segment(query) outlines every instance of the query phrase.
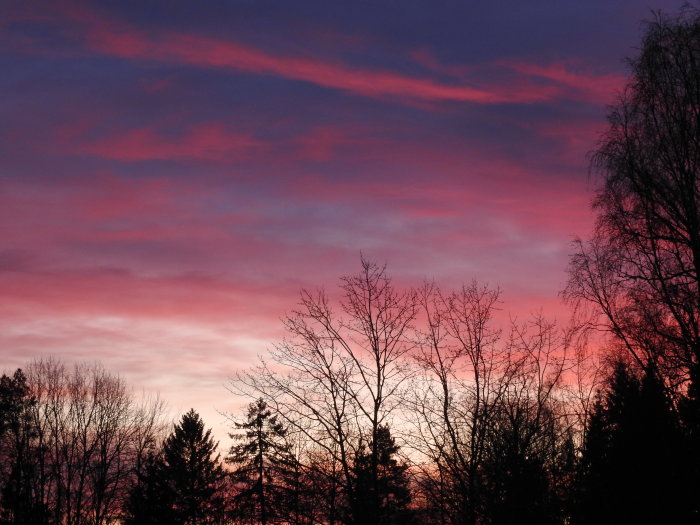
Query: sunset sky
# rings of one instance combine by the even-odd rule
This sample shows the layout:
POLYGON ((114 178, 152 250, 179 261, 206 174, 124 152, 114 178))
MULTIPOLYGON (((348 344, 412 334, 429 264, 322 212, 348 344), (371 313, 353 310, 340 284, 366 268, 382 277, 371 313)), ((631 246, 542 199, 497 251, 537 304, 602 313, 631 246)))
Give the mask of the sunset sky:
POLYGON ((175 416, 193 406, 211 426, 221 425, 221 412, 238 405, 223 385, 235 371, 246 367, 283 335, 280 318, 295 305, 300 288, 334 287, 339 276, 359 270, 361 255, 384 264, 399 285, 417 285, 430 278, 447 288, 475 279, 502 287, 504 308, 521 317, 540 309, 563 320, 568 316, 557 295, 565 281, 571 239, 588 234, 592 220, 587 156, 605 127, 605 106, 614 103, 628 73, 623 58, 634 54, 651 9, 677 11, 683 0, 346 1, 107 1, 94 3, 8 0, 0 3, 0 366, 9 371, 39 356, 58 355, 66 361, 98 360, 138 389, 160 392, 175 416))

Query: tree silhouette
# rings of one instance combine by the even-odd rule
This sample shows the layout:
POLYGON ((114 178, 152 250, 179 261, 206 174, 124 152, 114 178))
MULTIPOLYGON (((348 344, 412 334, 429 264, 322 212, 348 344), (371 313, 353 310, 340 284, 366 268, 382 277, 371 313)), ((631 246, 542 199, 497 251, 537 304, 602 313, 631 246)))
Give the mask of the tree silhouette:
POLYGON ((0 439, 17 424, 18 415, 21 411, 26 399, 30 398, 30 389, 25 375, 21 369, 17 369, 11 377, 4 374, 0 378, 0 439))
POLYGON ((411 421, 414 446, 432 460, 432 468, 423 467, 419 480, 426 493, 425 500, 433 516, 439 516, 439 522, 472 525, 479 523, 506 523, 510 518, 544 523, 561 515, 568 470, 573 458, 573 442, 564 408, 558 398, 563 375, 572 363, 566 358, 568 342, 563 331, 540 315, 524 323, 513 323, 506 337, 492 323, 499 301, 499 291, 472 284, 450 294, 444 294, 432 283, 419 290, 419 301, 428 329, 419 333, 420 346, 415 358, 423 373, 421 386, 409 395, 415 416, 411 421))
POLYGON ((34 361, 26 369, 27 384, 31 392, 31 403, 24 402, 12 443, 2 447, 2 452, 12 456, 3 466, 15 465, 12 483, 5 492, 5 506, 12 500, 17 503, 18 513, 36 509, 50 516, 50 522, 70 525, 88 522, 101 525, 121 518, 124 502, 143 451, 143 445, 153 438, 160 407, 158 403, 137 405, 122 380, 110 374, 97 364, 67 367, 54 358, 34 361), (26 500, 30 493, 31 505, 26 500))
POLYGON ((573 442, 561 414, 555 410, 556 404, 549 402, 541 406, 524 396, 516 395, 511 390, 498 404, 495 415, 488 428, 486 442, 486 458, 481 468, 482 485, 479 501, 481 522, 496 525, 514 525, 522 523, 535 523, 545 525, 561 524, 564 514, 564 504, 562 496, 555 486, 565 483, 565 475, 573 463, 573 442))
POLYGON ((700 121, 700 11, 687 7, 675 18, 659 14, 647 27, 639 56, 629 61, 633 73, 618 103, 609 113, 609 127, 593 157, 592 165, 603 177, 593 206, 597 212, 595 232, 590 242, 579 241, 570 266, 570 279, 565 294, 578 307, 591 303, 604 318, 609 330, 642 368, 649 364, 659 369, 668 387, 674 388, 696 378, 700 359, 700 121))
POLYGON ((399 449, 394 440, 387 425, 380 425, 376 434, 376 446, 371 442, 368 447, 362 446, 358 452, 354 464, 354 474, 356 478, 355 488, 357 497, 356 503, 357 507, 353 513, 358 523, 362 523, 382 525, 396 525, 408 523, 412 523, 412 516, 409 506, 411 499, 407 472, 408 466, 395 458, 399 449), (373 475, 372 455, 371 450, 376 450, 376 479, 373 475))
MULTIPOLYGON (((700 10, 687 6, 675 17, 659 14, 648 24, 639 55, 630 61, 632 75, 618 103, 609 114, 609 127, 593 157, 592 165, 602 176, 594 207, 598 214, 594 234, 588 242, 578 241, 570 266, 570 279, 564 294, 581 313, 593 306, 593 316, 585 321, 591 326, 605 326, 639 371, 644 371, 644 381, 657 381, 666 391, 668 406, 680 419, 685 437, 684 458, 678 460, 689 467, 685 484, 697 493, 700 487, 700 277, 700 10)), ((619 399, 628 400, 641 393, 625 395, 619 374, 614 377, 611 396, 602 406, 591 425, 599 432, 614 413, 615 392, 621 389, 619 399)), ((648 458, 664 456, 668 446, 656 441, 661 450, 639 449, 648 458)), ((615 440, 627 435, 625 424, 614 420, 615 440)), ((696 514, 700 515, 700 498, 691 497, 696 514)), ((639 460, 629 459, 632 471, 638 468, 639 460)), ((635 411, 624 409, 623 413, 630 418, 635 411)), ((619 449, 612 443, 608 453, 619 449)))
POLYGON ((152 453, 146 460, 142 474, 130 497, 129 504, 130 513, 129 522, 135 524, 168 523, 176 525, 194 525, 222 521, 224 513, 224 499, 222 491, 225 474, 221 466, 218 455, 215 455, 217 445, 211 437, 211 429, 204 431, 204 423, 196 412, 192 409, 184 415, 164 442, 160 453, 152 453))
MULTIPOLYGON (((232 390, 263 397, 290 426, 318 449, 331 456, 329 463, 340 468, 334 480, 340 486, 345 500, 351 502, 346 508, 357 510, 353 471, 353 463, 360 436, 367 434, 371 457, 371 475, 376 485, 378 473, 377 452, 379 427, 400 404, 399 388, 406 381, 407 355, 414 345, 409 332, 417 313, 416 297, 414 291, 399 292, 393 284, 384 267, 362 258, 360 271, 356 274, 343 277, 340 284, 341 295, 339 312, 335 311, 323 289, 315 293, 302 291, 299 307, 284 320, 289 337, 272 351, 273 371, 263 362, 256 369, 244 374, 238 374, 232 382, 232 390)), ((377 502, 364 502, 375 507, 377 502)))
POLYGON ((130 525, 157 525, 161 523, 176 523, 177 519, 175 511, 175 494, 170 485, 169 480, 165 477, 166 469, 162 456, 158 451, 151 450, 145 457, 136 481, 130 492, 125 508, 126 514, 125 524, 130 525))
POLYGON ((287 431, 262 398, 248 406, 246 421, 242 423, 235 423, 236 429, 245 431, 241 434, 231 434, 232 438, 241 441, 230 449, 226 461, 234 467, 231 476, 237 492, 234 498, 234 509, 239 518, 251 520, 262 525, 277 522, 282 518, 291 523, 299 523, 300 503, 299 466, 292 454, 287 439, 287 431))
POLYGON ((48 522, 48 510, 41 497, 37 494, 38 485, 36 462, 36 455, 41 451, 36 447, 37 429, 30 410, 37 404, 25 375, 20 368, 10 377, 4 374, 0 379, 0 448, 2 452, 0 459, 7 468, 4 478, 0 480, 1 499, 0 516, 0 523, 15 524, 30 523, 40 525, 48 522))
POLYGON ((639 376, 627 364, 617 363, 605 393, 599 396, 589 423, 580 461, 576 508, 574 522, 579 524, 648 523, 692 523, 692 492, 686 484, 687 457, 677 415, 672 409, 664 388, 654 371, 648 368, 639 376))

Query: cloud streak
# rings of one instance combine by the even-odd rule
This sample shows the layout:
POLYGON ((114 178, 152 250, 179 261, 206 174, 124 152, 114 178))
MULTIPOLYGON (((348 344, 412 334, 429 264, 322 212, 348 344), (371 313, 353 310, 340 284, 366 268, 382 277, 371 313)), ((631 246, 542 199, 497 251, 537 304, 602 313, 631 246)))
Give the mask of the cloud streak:
POLYGON ((143 31, 122 21, 108 20, 87 9, 65 9, 61 14, 69 23, 78 25, 71 30, 82 39, 86 50, 125 59, 181 64, 208 68, 225 69, 260 75, 268 75, 301 81, 362 96, 409 102, 458 102, 476 104, 530 104, 571 97, 596 102, 610 95, 622 85, 622 77, 612 74, 599 75, 571 71, 565 63, 542 65, 511 61, 483 65, 480 69, 489 74, 500 71, 511 77, 497 83, 480 80, 481 73, 474 68, 442 64, 430 53, 424 50, 408 53, 415 64, 433 72, 450 74, 454 81, 449 83, 437 80, 428 76, 415 76, 385 69, 354 66, 339 60, 332 61, 291 54, 277 54, 240 42, 172 31, 143 31), (549 80, 546 84, 532 81, 539 78, 549 80))

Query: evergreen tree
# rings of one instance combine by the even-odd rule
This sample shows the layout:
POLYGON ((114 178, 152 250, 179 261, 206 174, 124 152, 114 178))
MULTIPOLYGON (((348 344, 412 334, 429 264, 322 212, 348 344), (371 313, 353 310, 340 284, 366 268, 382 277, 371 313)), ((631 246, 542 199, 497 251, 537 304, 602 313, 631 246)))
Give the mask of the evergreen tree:
POLYGON ((204 423, 196 412, 192 409, 181 419, 163 445, 163 458, 166 476, 175 495, 176 509, 176 523, 190 524, 206 523, 221 516, 224 503, 220 493, 225 473, 221 467, 219 455, 214 455, 218 445, 211 436, 211 429, 204 431, 204 423))
POLYGON ((166 469, 162 456, 159 452, 151 451, 144 459, 141 471, 138 475, 137 480, 130 492, 126 506, 127 517, 125 521, 127 525, 157 525, 161 523, 175 523, 175 494, 171 487, 169 480, 165 477, 166 469))
POLYGON ((598 522, 603 523, 603 517, 609 515, 614 493, 609 490, 607 459, 610 447, 611 433, 603 397, 599 391, 596 398, 587 426, 578 467, 578 473, 573 506, 574 523, 583 525, 598 522))
POLYGON ((686 467, 684 443, 677 415, 670 404, 663 385, 653 369, 649 367, 638 376, 626 364, 618 364, 610 380, 607 391, 597 402, 589 423, 581 456, 577 507, 573 522, 580 524, 636 523, 641 524, 672 523, 692 523, 688 489, 683 481, 686 467))
POLYGON ((685 448, 687 460, 685 474, 686 478, 684 483, 686 497, 691 515, 700 517, 700 498, 697 494, 700 490, 700 362, 694 366, 691 380, 686 397, 679 402, 679 414, 683 425, 685 442, 685 448))
POLYGON ((204 431, 204 423, 193 409, 184 415, 164 442, 160 454, 152 454, 148 457, 141 476, 133 490, 129 501, 130 513, 129 523, 136 525, 162 523, 177 525, 197 525, 222 521, 224 513, 224 501, 222 490, 225 475, 216 452, 217 445, 211 437, 211 429, 204 431))
POLYGON ((236 429, 243 430, 242 434, 229 435, 240 442, 232 447, 226 461, 235 467, 231 475, 237 492, 234 498, 234 505, 239 518, 251 520, 262 525, 278 522, 282 519, 291 523, 300 523, 301 499, 300 466, 291 453, 286 439, 287 431, 282 423, 274 416, 264 400, 260 399, 249 405, 245 423, 235 423, 236 429))
POLYGON ((561 522, 563 501, 555 486, 557 482, 563 483, 570 447, 569 436, 559 426, 556 413, 547 406, 543 407, 516 398, 502 401, 501 405, 490 423, 486 439, 486 457, 481 469, 478 499, 472 502, 481 518, 479 522, 494 525, 517 525, 523 523, 535 523, 539 525, 553 525, 561 522))
POLYGON ((399 449, 394 440, 387 425, 380 425, 377 430, 376 437, 376 479, 373 474, 372 453, 374 443, 370 442, 367 447, 361 446, 354 463, 355 485, 355 496, 353 517, 358 524, 396 525, 413 522, 409 506, 411 499, 407 474, 407 465, 398 461, 395 457, 399 449))

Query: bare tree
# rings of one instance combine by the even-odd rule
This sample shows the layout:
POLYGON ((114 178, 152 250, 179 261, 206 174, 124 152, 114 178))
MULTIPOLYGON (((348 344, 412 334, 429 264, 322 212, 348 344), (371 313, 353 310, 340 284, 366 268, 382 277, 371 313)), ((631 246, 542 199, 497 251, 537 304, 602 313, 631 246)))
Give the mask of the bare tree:
POLYGON ((571 407, 567 393, 562 384, 565 375, 573 364, 568 355, 568 339, 565 332, 539 314, 524 323, 513 322, 507 344, 511 361, 505 375, 499 379, 501 394, 494 408, 494 416, 487 431, 486 457, 483 467, 485 482, 482 517, 486 523, 561 523, 566 514, 566 505, 575 459, 575 418, 571 417, 571 407))
POLYGON ((254 371, 238 375, 232 382, 232 388, 237 391, 244 390, 254 397, 262 396, 286 420, 288 425, 304 435, 334 463, 338 465, 341 474, 337 480, 342 487, 348 513, 345 521, 353 521, 354 510, 360 505, 378 510, 379 503, 376 499, 378 483, 378 432, 400 402, 399 389, 407 377, 405 357, 413 345, 409 330, 416 314, 415 295, 411 292, 400 293, 393 286, 384 266, 379 266, 363 259, 361 272, 341 279, 340 314, 334 310, 325 292, 302 292, 300 306, 285 319, 288 338, 272 350, 270 363, 263 362, 254 371), (353 462, 362 443, 372 443, 370 458, 373 489, 368 501, 357 502, 354 487, 353 462))
POLYGON ((407 506, 382 504, 382 467, 386 473, 386 450, 398 450, 393 435, 402 436, 401 449, 407 452, 396 471, 410 475, 423 494, 414 501, 422 502, 425 519, 446 524, 481 524, 499 508, 514 510, 527 494, 526 474, 536 472, 540 476, 538 516, 561 516, 563 498, 556 486, 565 477, 573 454, 575 418, 571 417, 570 394, 562 387, 564 375, 569 373, 571 336, 538 314, 525 324, 512 321, 506 337, 493 318, 499 306, 499 291, 475 283, 444 295, 434 283, 402 293, 395 290, 384 269, 363 260, 361 273, 341 280, 342 300, 333 304, 324 292, 302 292, 300 307, 284 320, 289 338, 272 349, 270 360, 232 379, 230 390, 264 400, 305 443, 302 461, 308 479, 325 498, 325 523, 387 523, 400 521, 399 511, 389 517, 383 510, 407 506), (509 468, 521 468, 518 483, 506 483, 509 468), (392 436, 391 446, 382 451, 385 435, 392 436), (487 492, 495 490, 507 496, 490 498, 487 492))
POLYGON ((415 359, 424 372, 419 387, 414 389, 413 408, 419 416, 413 420, 417 441, 415 445, 434 465, 441 483, 432 483, 432 487, 440 487, 443 493, 439 497, 446 500, 451 514, 450 521, 476 522, 476 504, 479 481, 479 469, 483 459, 485 440, 492 407, 500 394, 497 382, 501 368, 506 362, 506 350, 498 346, 501 331, 491 328, 492 317, 498 302, 499 292, 474 283, 446 296, 433 284, 427 284, 419 292, 420 303, 427 329, 419 333, 419 351, 415 359))
POLYGON ((700 354, 700 190, 698 178, 700 171, 700 12, 689 6, 674 18, 658 14, 648 25, 639 56, 629 61, 632 76, 618 103, 609 114, 609 128, 594 153, 592 167, 602 176, 594 207, 598 214, 594 236, 588 241, 577 241, 570 267, 570 279, 564 294, 581 312, 588 304, 593 306, 592 326, 607 329, 641 367, 652 366, 660 371, 672 391, 696 375, 700 354))
MULTIPOLYGON (((420 332, 420 352, 415 356, 423 374, 413 390, 411 405, 415 415, 408 420, 413 424, 413 447, 429 461, 423 464, 419 478, 422 488, 431 494, 428 498, 440 523, 477 523, 482 521, 490 509, 504 506, 504 501, 492 501, 494 477, 500 467, 515 468, 509 462, 528 457, 548 458, 561 443, 560 438, 570 426, 566 416, 561 380, 568 367, 566 354, 567 340, 564 333, 538 315, 526 324, 513 323, 508 338, 502 338, 502 331, 493 327, 493 316, 498 306, 499 292, 473 283, 445 296, 434 284, 426 284, 419 294, 426 330, 420 332)), ((542 463, 542 476, 554 471, 542 463)))
POLYGON ((27 370, 28 384, 35 401, 31 408, 31 415, 33 432, 31 445, 34 453, 35 485, 34 493, 38 503, 48 509, 55 523, 78 524, 90 522, 96 525, 112 522, 120 517, 127 492, 134 479, 142 457, 149 444, 154 442, 159 431, 159 421, 162 405, 158 400, 137 404, 133 395, 121 379, 106 372, 101 366, 80 364, 70 369, 54 358, 32 362, 27 370))
POLYGON ((25 374, 18 368, 12 376, 2 375, 0 379, 0 522, 7 524, 35 523, 39 525, 47 522, 47 510, 37 492, 37 466, 35 460, 36 451, 34 441, 36 430, 33 423, 32 414, 36 401, 32 394, 25 374))

